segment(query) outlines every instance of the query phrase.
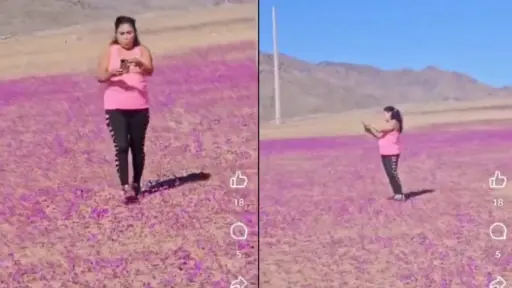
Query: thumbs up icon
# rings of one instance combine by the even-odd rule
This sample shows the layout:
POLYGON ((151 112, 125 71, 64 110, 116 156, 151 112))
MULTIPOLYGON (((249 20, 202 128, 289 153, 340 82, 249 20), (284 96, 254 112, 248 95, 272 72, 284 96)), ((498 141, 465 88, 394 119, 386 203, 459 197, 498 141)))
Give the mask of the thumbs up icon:
POLYGON ((233 188, 244 188, 246 187, 248 182, 248 178, 241 173, 240 171, 236 171, 235 175, 230 179, 230 187, 233 188))
POLYGON ((501 189, 505 187, 507 182, 507 177, 502 175, 500 172, 501 171, 495 171, 494 175, 493 176, 489 178, 489 187, 493 189, 501 189))

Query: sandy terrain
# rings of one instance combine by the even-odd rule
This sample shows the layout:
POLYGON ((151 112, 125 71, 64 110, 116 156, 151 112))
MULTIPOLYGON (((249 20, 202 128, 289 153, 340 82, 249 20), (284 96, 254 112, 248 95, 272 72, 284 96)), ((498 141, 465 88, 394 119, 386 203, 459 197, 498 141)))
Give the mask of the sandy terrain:
MULTIPOLYGON (((450 124, 468 122, 492 120, 504 120, 510 123, 512 118, 512 99, 504 98, 489 98, 489 99, 469 101, 451 102, 443 102, 419 104, 406 104, 398 106, 403 112, 406 121, 404 126, 408 129, 413 129, 421 127, 426 127, 438 124, 450 124)), ((266 139, 289 138, 296 138, 312 136, 326 136, 343 135, 362 134, 361 121, 365 121, 371 123, 380 123, 382 115, 381 107, 373 109, 357 110, 342 113, 322 115, 313 115, 312 116, 286 120, 280 126, 273 123, 264 123, 260 125, 260 139, 266 139)))
MULTIPOLYGON (((98 57, 108 44, 113 34, 112 20, 107 21, 37 33, 36 35, 15 37, 0 42, 0 78, 13 78, 21 76, 69 72, 78 72, 90 70, 96 67, 98 57)), ((137 19, 142 41, 151 49, 155 56, 182 52, 194 47, 204 47, 212 45, 238 42, 246 40, 254 40, 256 36, 255 23, 256 10, 254 5, 229 5, 206 9, 198 9, 193 12, 185 11, 174 11, 162 13, 156 13, 138 16, 137 19)))

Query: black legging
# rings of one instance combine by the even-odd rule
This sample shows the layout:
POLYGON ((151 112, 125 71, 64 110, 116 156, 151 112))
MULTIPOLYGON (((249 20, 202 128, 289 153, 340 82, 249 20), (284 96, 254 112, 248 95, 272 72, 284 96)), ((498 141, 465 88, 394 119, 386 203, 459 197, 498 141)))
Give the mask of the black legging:
POLYGON ((397 195, 401 195, 403 194, 401 182, 397 172, 398 167, 399 157, 401 155, 382 155, 382 161, 386 175, 387 175, 388 179, 394 194, 397 195))
POLYGON ((127 110, 116 109, 114 110, 106 110, 106 119, 108 128, 114 143, 116 158, 115 160, 120 182, 122 186, 129 185, 128 153, 131 149, 133 169, 133 183, 139 185, 142 177, 145 160, 145 153, 144 149, 146 132, 149 122, 149 109, 127 110))

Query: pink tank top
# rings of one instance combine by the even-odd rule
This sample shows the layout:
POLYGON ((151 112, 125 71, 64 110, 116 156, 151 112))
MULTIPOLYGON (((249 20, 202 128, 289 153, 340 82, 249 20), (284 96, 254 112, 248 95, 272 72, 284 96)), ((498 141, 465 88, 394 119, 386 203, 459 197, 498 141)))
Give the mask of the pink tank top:
MULTIPOLYGON (((139 109, 144 109, 149 107, 148 93, 147 88, 147 82, 144 75, 140 73, 139 69, 131 66, 129 72, 119 76, 112 77, 110 81, 108 81, 104 93, 104 107, 106 110, 115 109, 134 110, 139 109)), ((118 45, 111 45, 110 50, 109 70, 119 69, 120 67, 121 58, 119 54, 120 46, 118 45)), ((127 58, 138 57, 142 56, 140 47, 136 47, 130 51, 127 58)))
POLYGON ((393 131, 383 135, 378 141, 379 149, 381 155, 395 155, 400 154, 399 141, 400 137, 400 133, 397 131, 393 131))

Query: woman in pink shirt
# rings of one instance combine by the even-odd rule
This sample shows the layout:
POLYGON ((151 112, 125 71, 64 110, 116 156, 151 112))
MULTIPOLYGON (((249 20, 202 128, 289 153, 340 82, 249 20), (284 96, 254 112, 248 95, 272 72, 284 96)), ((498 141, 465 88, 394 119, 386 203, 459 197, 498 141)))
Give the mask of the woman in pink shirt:
POLYGON ((392 106, 388 106, 384 108, 385 123, 382 126, 377 128, 363 122, 365 132, 366 132, 378 139, 379 150, 384 168, 394 194, 391 199, 399 201, 404 201, 406 198, 403 192, 401 182, 397 172, 400 153, 400 135, 403 131, 403 118, 399 110, 392 106))
POLYGON ((104 104, 107 126, 114 142, 116 167, 119 178, 126 200, 136 200, 141 190, 141 180, 144 168, 145 156, 144 148, 146 132, 149 124, 149 104, 146 77, 152 75, 154 69, 151 53, 140 41, 138 36, 135 19, 127 16, 118 16, 115 21, 115 36, 99 61, 97 76, 98 81, 105 84, 104 99, 104 104), (128 152, 131 151, 132 157, 133 171, 132 184, 129 183, 128 152))

